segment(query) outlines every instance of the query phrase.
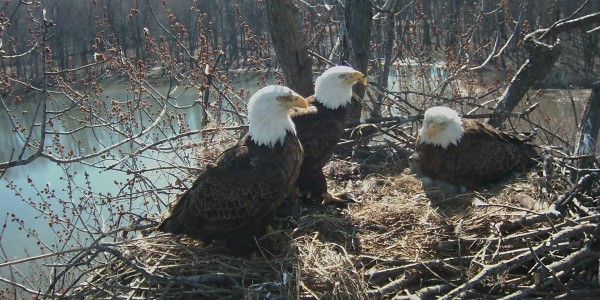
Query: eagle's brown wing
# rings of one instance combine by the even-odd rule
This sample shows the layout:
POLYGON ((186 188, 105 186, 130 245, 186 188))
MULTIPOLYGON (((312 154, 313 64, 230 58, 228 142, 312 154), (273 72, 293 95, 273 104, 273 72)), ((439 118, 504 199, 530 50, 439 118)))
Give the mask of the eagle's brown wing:
POLYGON ((470 190, 473 190, 492 182, 514 171, 521 170, 533 164, 536 153, 533 145, 525 143, 512 135, 502 132, 486 124, 476 121, 463 119, 464 134, 458 145, 451 145, 445 150, 438 146, 426 145, 417 140, 417 151, 419 155, 423 174, 432 178, 463 186, 470 190))
POLYGON ((326 180, 322 170, 326 163, 330 160, 344 130, 347 117, 347 113, 345 108, 341 108, 334 110, 328 109, 316 102, 314 111, 294 116, 292 119, 295 124, 298 137, 304 149, 304 158, 298 180, 298 186, 302 194, 310 194, 314 197, 319 197, 325 193, 327 189, 326 180))
POLYGON ((191 188, 181 195, 172 209, 169 217, 160 224, 159 230, 176 234, 185 234, 205 240, 215 239, 227 232, 242 229, 247 226, 253 226, 274 210, 288 193, 291 180, 284 170, 276 166, 279 160, 270 156, 267 149, 248 149, 258 146, 239 144, 225 151, 214 167, 206 169, 193 184, 191 188))

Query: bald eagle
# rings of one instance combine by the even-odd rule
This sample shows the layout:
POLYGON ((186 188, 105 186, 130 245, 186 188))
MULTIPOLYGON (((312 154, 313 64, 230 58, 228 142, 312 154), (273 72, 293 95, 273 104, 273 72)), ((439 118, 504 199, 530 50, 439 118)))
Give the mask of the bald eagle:
POLYGON ((298 110, 292 114, 292 119, 296 126, 298 133, 298 137, 304 148, 304 157, 297 184, 297 191, 300 195, 307 196, 316 201, 321 201, 326 204, 333 202, 345 202, 338 197, 327 192, 327 183, 322 169, 331 157, 346 125, 347 117, 347 108, 352 96, 352 88, 355 82, 360 82, 366 85, 366 78, 364 74, 346 66, 336 66, 327 70, 315 80, 315 95, 308 97, 307 100, 311 105, 308 110, 298 110))
POLYGON ((423 123, 418 136, 416 146, 416 156, 411 158, 411 164, 420 164, 415 168, 425 176, 428 182, 442 182, 455 186, 458 191, 475 190, 485 185, 493 182, 514 171, 521 171, 535 164, 535 159, 538 155, 536 146, 508 133, 503 132, 479 121, 460 118, 457 112, 447 107, 431 107, 425 113, 423 123))
POLYGON ((303 150, 297 137, 295 127, 288 113, 291 107, 307 108, 306 100, 287 87, 273 85, 262 88, 250 98, 248 105, 249 132, 237 144, 221 153, 216 163, 209 166, 200 174, 191 187, 180 196, 170 210, 170 215, 158 226, 158 230, 175 234, 184 234, 206 242, 215 241, 235 254, 241 254, 253 245, 253 237, 261 234, 278 206, 292 190, 299 173, 303 150))

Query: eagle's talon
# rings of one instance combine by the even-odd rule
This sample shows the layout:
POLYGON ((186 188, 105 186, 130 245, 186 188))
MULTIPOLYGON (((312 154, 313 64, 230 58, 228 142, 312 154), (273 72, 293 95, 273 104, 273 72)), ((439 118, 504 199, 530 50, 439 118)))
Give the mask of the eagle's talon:
POLYGON ((351 131, 350 137, 353 138, 358 138, 362 137, 369 136, 379 131, 379 127, 377 125, 373 124, 361 124, 357 126, 351 131))

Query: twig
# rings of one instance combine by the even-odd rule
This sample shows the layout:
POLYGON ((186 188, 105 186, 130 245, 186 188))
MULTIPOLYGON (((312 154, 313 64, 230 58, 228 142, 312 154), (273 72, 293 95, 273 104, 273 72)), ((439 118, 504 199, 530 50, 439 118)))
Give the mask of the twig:
POLYGON ((48 298, 60 298, 61 294, 47 294, 37 290, 33 290, 23 285, 7 279, 2 277, 0 277, 0 282, 3 282, 10 285, 23 290, 33 295, 40 296, 48 298))
POLYGON ((404 288, 408 284, 419 278, 421 274, 415 272, 402 277, 404 278, 397 279, 387 284, 382 287, 372 290, 366 291, 370 298, 379 299, 389 294, 395 293, 404 288))
MULTIPOLYGON (((72 253, 76 253, 84 251, 91 247, 80 247, 82 248, 77 248, 56 252, 48 253, 22 259, 15 260, 2 263, 0 263, 0 268, 33 261, 66 254, 72 253)), ((157 226, 153 224, 151 225, 146 225, 132 228, 129 226, 116 230, 107 233, 99 238, 101 239, 105 237, 125 230, 130 231, 141 230, 157 226)), ((110 245, 117 245, 131 242, 132 240, 125 241, 118 243, 113 243, 110 245)))
POLYGON ((506 222, 500 225, 499 230, 502 232, 508 232, 547 220, 548 221, 555 220, 561 217, 560 211, 565 204, 582 190, 587 189, 593 182, 597 181, 600 176, 600 173, 595 172, 584 175, 571 189, 556 200, 549 208, 546 212, 540 215, 528 216, 522 218, 518 220, 506 222))
MULTIPOLYGON (((393 278, 407 270, 425 270, 428 268, 441 268, 448 265, 454 265, 473 261, 475 259, 480 259, 482 255, 455 257, 418 262, 412 262, 408 263, 404 261, 389 261, 385 264, 390 265, 398 264, 401 266, 380 270, 375 270, 365 273, 366 280, 370 282, 377 283, 389 278, 393 278)), ((489 258, 502 259, 507 259, 523 253, 527 251, 526 249, 519 249, 515 250, 512 250, 496 254, 489 258)))
MULTIPOLYGON (((600 257, 600 253, 596 251, 593 251, 587 246, 583 248, 570 254, 564 258, 549 265, 545 266, 546 269, 552 274, 553 274, 552 281, 556 281, 560 282, 559 278, 554 275, 560 271, 566 270, 570 268, 575 264, 587 260, 598 260, 600 257)), ((511 294, 501 299, 509 300, 523 299, 528 297, 535 292, 538 285, 539 284, 535 283, 527 287, 511 294)), ((568 296, 572 291, 567 290, 566 293, 568 296)))
POLYGON ((571 237, 585 233, 589 233, 597 231, 600 225, 596 224, 584 224, 571 227, 567 227, 555 234, 554 234, 543 243, 541 243, 533 249, 533 252, 525 252, 510 259, 504 260, 492 265, 484 266, 482 271, 463 284, 444 295, 441 299, 449 300, 459 296, 463 292, 467 291, 484 280, 486 277, 495 275, 500 273, 520 266, 524 263, 532 259, 532 253, 538 255, 545 251, 553 245, 571 237))
POLYGON ((443 283, 445 284, 439 284, 422 288, 422 289, 418 290, 412 295, 396 297, 395 296, 394 300, 413 300, 430 299, 434 299, 436 295, 437 295, 450 290, 454 287, 452 285, 443 283))

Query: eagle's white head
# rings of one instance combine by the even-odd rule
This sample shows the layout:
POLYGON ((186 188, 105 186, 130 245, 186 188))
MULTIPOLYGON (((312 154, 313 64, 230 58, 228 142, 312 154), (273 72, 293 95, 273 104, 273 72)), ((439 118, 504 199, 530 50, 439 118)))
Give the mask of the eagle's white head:
POLYGON ((315 98, 326 107, 330 109, 336 109, 340 107, 344 107, 351 101, 352 93, 352 87, 356 82, 360 82, 365 86, 367 82, 366 75, 347 66, 335 66, 330 68, 317 78, 315 82, 315 98))
POLYGON ((455 110, 445 107, 437 106, 426 110, 422 126, 419 132, 420 139, 425 143, 440 146, 445 149, 451 144, 457 145, 464 133, 462 121, 458 114, 455 110))
POLYGON ((307 108, 307 103, 305 99, 292 90, 283 86, 271 85, 262 88, 251 97, 248 104, 249 133, 251 140, 260 145, 264 145, 273 148, 278 142, 283 144, 287 132, 296 133, 294 124, 288 114, 289 110, 294 107, 307 108))

